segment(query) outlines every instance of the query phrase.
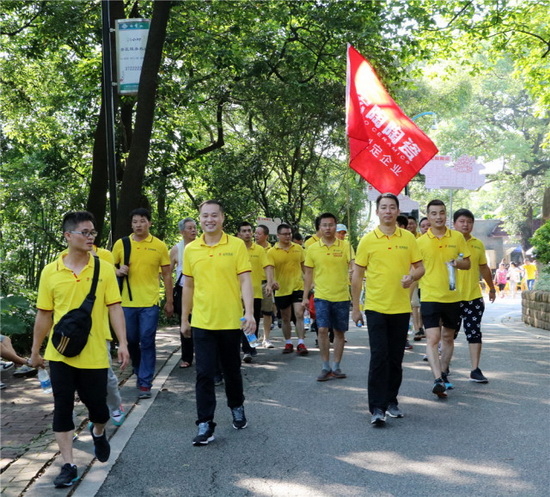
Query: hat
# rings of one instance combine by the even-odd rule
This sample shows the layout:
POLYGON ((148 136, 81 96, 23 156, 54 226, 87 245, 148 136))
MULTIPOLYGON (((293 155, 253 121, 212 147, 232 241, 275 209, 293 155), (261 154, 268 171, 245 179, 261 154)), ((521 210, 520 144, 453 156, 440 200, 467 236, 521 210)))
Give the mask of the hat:
POLYGON ((342 224, 337 224, 336 231, 338 232, 343 231, 347 232, 348 231, 346 225, 342 224))

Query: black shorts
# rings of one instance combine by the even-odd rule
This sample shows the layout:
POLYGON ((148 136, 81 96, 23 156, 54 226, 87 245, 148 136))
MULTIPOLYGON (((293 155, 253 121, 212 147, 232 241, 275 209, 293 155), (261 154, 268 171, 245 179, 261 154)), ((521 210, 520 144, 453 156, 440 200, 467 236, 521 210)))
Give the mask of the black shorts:
POLYGON ((421 302, 421 312, 425 330, 426 329, 433 328, 439 328, 441 325, 449 329, 455 330, 458 322, 460 321, 460 302, 451 303, 429 302, 421 302))
POLYGON ((292 294, 283 296, 275 296, 275 303, 279 309, 285 309, 295 303, 302 302, 303 296, 303 290, 296 290, 292 294))

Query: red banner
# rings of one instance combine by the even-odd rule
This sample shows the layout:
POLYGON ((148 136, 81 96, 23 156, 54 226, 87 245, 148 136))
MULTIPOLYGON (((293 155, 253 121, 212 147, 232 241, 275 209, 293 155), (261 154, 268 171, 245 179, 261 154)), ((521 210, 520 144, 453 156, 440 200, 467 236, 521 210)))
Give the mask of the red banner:
POLYGON ((406 185, 438 151, 434 143, 406 116, 384 88, 372 67, 362 55, 348 44, 346 104, 347 134, 349 138, 350 156, 350 166, 380 192, 387 192, 398 195, 406 185))

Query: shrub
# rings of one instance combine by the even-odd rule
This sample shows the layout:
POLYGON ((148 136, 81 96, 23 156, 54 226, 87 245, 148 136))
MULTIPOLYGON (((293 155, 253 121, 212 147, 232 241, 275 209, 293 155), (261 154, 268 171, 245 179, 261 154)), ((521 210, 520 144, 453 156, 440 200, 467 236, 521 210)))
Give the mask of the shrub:
POLYGON ((27 354, 31 351, 33 336, 33 329, 36 313, 34 305, 34 299, 29 299, 21 295, 11 295, 0 298, 1 333, 10 337, 15 350, 21 353, 27 354))

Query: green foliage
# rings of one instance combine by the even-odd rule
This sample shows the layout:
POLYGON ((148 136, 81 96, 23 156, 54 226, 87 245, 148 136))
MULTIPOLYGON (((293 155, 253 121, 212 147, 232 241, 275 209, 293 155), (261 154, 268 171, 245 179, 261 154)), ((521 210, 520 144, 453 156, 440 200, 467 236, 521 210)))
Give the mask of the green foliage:
POLYGON ((33 329, 36 312, 33 304, 35 297, 32 293, 27 296, 19 295, 11 295, 4 297, 0 297, 0 313, 1 333, 11 337, 13 348, 29 354, 32 345, 33 335, 33 329))
POLYGON ((538 229, 536 231, 534 235, 530 240, 534 247, 536 251, 536 257, 538 262, 543 265, 548 266, 550 263, 550 222, 547 222, 538 229))
POLYGON ((534 290, 550 292, 550 269, 547 267, 540 272, 536 281, 535 282, 534 290))

